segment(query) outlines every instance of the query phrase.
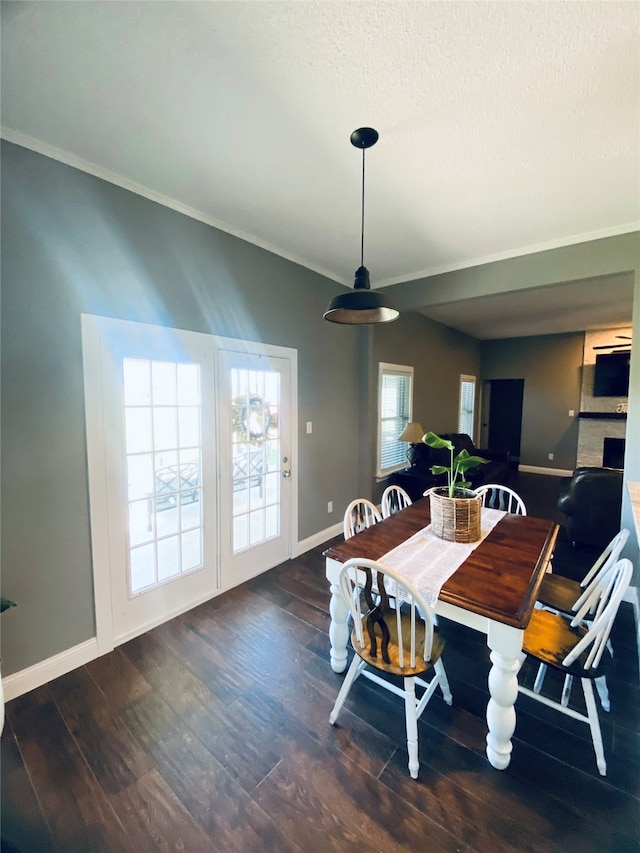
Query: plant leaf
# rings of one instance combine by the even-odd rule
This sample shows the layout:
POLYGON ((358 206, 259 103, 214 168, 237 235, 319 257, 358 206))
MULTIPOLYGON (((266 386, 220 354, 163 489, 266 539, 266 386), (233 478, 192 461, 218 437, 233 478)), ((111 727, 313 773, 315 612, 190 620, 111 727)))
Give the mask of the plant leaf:
POLYGON ((433 465, 430 470, 433 475, 439 475, 445 473, 449 473, 449 467, 438 465, 433 465))
POLYGON ((443 439, 434 433, 432 432, 428 432, 423 436, 422 441, 427 445, 436 449, 444 449, 453 450, 454 448, 453 443, 449 440, 443 439))
POLYGON ((459 459, 462 453, 456 458, 457 468, 462 472, 487 462, 490 460, 477 456, 471 456, 467 453, 463 459, 459 459))

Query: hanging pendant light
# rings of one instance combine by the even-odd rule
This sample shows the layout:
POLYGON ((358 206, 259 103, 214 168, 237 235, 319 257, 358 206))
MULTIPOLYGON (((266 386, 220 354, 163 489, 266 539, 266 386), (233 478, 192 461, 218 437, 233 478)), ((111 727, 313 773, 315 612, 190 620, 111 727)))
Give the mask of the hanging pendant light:
POLYGON ((361 225, 361 255, 360 266, 356 272, 353 290, 337 295, 331 302, 328 309, 323 315, 326 320, 342 324, 370 324, 388 322, 396 319, 400 314, 387 296, 370 289, 369 272, 364 265, 364 209, 365 187, 365 150, 373 146, 378 141, 378 134, 376 130, 367 127, 357 129, 351 134, 350 141, 354 147, 362 149, 362 202, 361 225))

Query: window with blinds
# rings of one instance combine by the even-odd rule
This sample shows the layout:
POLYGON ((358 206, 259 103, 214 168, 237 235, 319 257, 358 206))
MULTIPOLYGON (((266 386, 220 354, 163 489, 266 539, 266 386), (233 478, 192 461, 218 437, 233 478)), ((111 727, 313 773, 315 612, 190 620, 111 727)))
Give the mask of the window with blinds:
POLYGON ((398 437, 412 417, 412 401, 413 367, 380 363, 379 368, 378 442, 377 465, 377 475, 381 477, 407 465, 407 443, 398 441, 398 437))
POLYGON ((468 434, 474 441, 474 415, 475 399, 476 377, 465 375, 460 375, 460 394, 459 413, 458 432, 468 434))

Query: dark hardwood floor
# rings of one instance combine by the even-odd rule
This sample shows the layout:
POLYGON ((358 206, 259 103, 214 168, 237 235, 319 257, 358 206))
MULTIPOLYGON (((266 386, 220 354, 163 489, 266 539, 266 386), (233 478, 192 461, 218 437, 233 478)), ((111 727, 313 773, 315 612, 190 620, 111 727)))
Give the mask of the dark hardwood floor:
MULTIPOLYGON (((161 850, 188 853, 372 853, 376 851, 478 851, 551 851, 631 853, 640 849, 640 729, 638 664, 632 607, 623 603, 612 635, 615 657, 610 675, 611 713, 600 712, 609 774, 599 776, 587 726, 521 696, 511 764, 503 773, 490 767, 485 756, 488 655, 483 635, 441 620, 448 638, 444 656, 455 704, 449 708, 436 694, 420 722, 420 774, 417 782, 408 776, 402 701, 362 679, 354 687, 336 728, 327 721, 342 679, 328 664, 328 593, 320 547, 116 649, 111 653, 7 704, 7 722, 2 738, 2 851, 9 853, 154 853, 161 850)), ((513 485, 523 496, 531 513, 556 518, 557 477, 515 473, 513 485)), ((560 534, 554 569, 578 578, 595 558, 592 549, 573 549, 560 534)), ((529 683, 534 669, 526 662, 520 676, 529 683)))

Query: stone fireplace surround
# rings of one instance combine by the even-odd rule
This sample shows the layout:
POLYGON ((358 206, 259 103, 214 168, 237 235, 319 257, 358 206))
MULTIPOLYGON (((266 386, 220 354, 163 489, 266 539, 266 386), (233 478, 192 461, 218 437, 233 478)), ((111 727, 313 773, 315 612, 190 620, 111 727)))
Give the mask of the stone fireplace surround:
MULTIPOLYGON (((607 330, 587 331, 585 335, 583 357, 580 415, 578 434, 577 467, 588 466, 600 467, 604 465, 604 438, 624 440, 626 433, 626 417, 627 397, 592 397, 595 362, 597 351, 592 347, 622 342, 615 335, 631 335, 631 327, 607 330)), ((607 442, 608 446, 617 444, 619 452, 620 442, 607 442)))

